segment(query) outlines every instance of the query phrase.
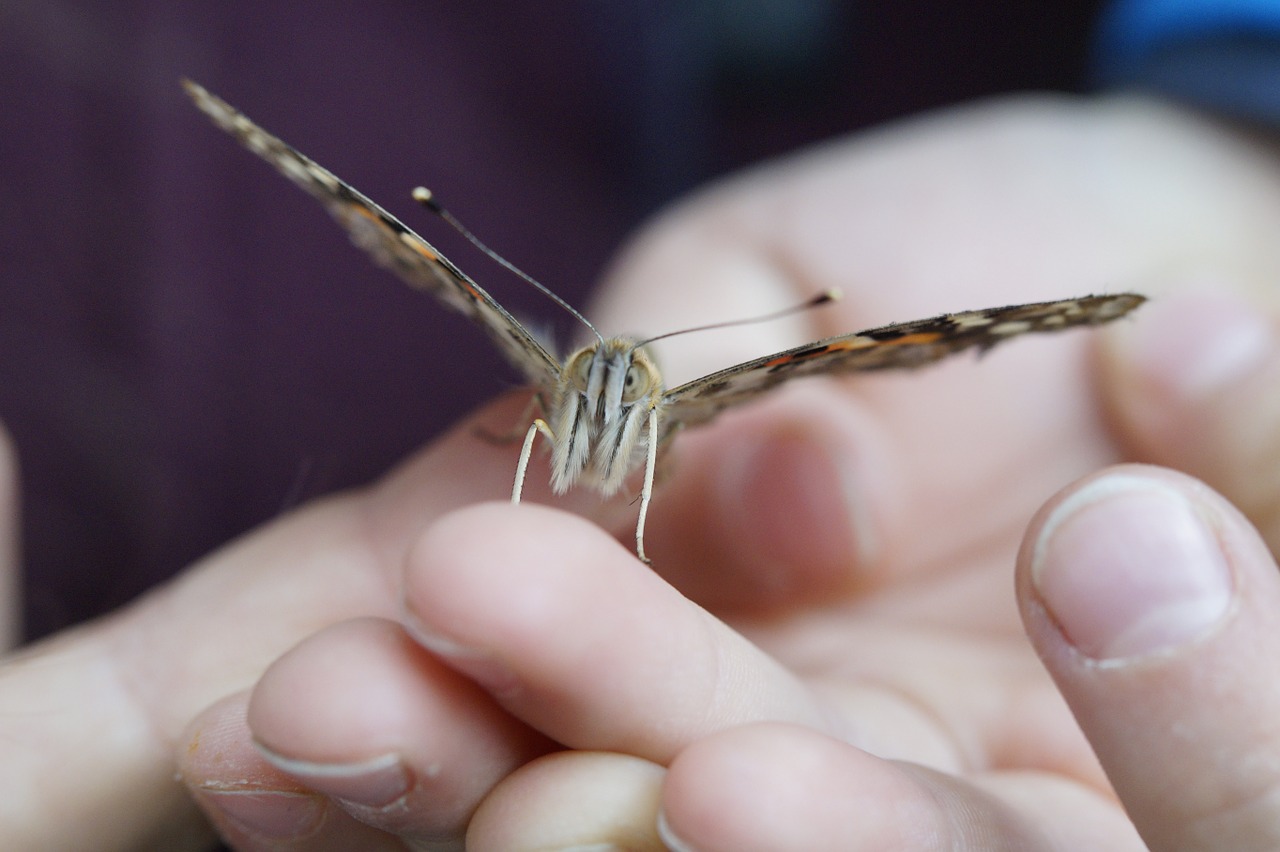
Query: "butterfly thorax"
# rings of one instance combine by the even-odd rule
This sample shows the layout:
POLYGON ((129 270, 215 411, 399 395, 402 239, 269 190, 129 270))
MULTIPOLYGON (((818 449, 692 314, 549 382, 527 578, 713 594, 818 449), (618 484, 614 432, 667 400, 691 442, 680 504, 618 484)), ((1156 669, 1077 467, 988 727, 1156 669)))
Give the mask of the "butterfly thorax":
POLYGON ((556 493, 563 493, 581 478, 606 495, 614 493, 643 457, 647 439, 644 427, 650 411, 660 403, 663 391, 661 376, 652 358, 631 339, 618 337, 594 343, 579 350, 566 361, 549 414, 553 433, 552 484, 556 493))

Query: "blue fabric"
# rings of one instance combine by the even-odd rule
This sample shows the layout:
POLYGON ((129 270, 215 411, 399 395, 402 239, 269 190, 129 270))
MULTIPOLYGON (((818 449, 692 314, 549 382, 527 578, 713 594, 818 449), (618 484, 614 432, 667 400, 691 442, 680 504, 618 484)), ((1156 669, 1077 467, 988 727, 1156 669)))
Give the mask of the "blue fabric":
POLYGON ((1280 39, 1280 3, 1275 0, 1120 0, 1106 10, 1099 23, 1095 66, 1101 76, 1108 78, 1124 76, 1125 71, 1138 66, 1158 51, 1183 43, 1223 38, 1280 39))
POLYGON ((1120 0, 1107 9, 1100 21, 1092 65, 1096 81, 1105 86, 1127 86, 1156 92, 1223 113, 1274 124, 1280 123, 1280 0, 1120 0))

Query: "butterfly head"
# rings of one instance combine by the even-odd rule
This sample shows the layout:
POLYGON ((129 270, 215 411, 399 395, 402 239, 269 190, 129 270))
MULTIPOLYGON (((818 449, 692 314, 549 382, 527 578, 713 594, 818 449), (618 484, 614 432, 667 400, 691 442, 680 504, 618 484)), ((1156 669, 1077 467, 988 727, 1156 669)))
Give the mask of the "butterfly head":
POLYGON ((566 489, 582 476, 606 494, 616 490, 636 463, 637 455, 644 447, 643 429, 651 409, 659 402, 663 389, 660 372, 649 354, 631 339, 613 338, 586 346, 569 358, 565 365, 552 414, 552 428, 555 435, 553 450, 553 486, 558 492, 566 489))
POLYGON ((578 399, 585 413, 599 425, 611 424, 624 417, 628 410, 661 390, 661 377, 653 361, 644 349, 637 348, 633 341, 623 338, 614 338, 584 347, 569 360, 565 373, 569 393, 578 399))

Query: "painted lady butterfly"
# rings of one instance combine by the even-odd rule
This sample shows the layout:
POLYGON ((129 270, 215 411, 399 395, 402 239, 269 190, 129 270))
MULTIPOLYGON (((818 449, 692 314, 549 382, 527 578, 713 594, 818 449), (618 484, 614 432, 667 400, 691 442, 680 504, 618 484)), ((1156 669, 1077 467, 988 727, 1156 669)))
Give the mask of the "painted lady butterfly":
MULTIPOLYGON (((726 408, 751 399, 785 381, 809 375, 921 366, 970 348, 983 351, 1016 336, 1106 323, 1125 315, 1146 300, 1139 294, 1098 295, 944 315, 825 339, 732 366, 669 390, 664 387, 660 373, 641 342, 625 337, 605 338, 584 320, 597 339, 560 361, 483 289, 414 232, 374 202, 195 83, 183 81, 187 93, 212 120, 324 204, 360 247, 412 285, 428 290, 448 306, 472 318, 537 390, 535 402, 548 417, 535 419, 525 435, 511 499, 518 503, 535 436, 540 433, 552 444, 552 488, 561 494, 581 479, 607 496, 620 489, 627 475, 643 462, 644 474, 636 532, 637 555, 646 562, 643 538, 658 449, 682 427, 705 423, 726 408)), ((426 190, 415 190, 418 200, 433 206, 426 190)))

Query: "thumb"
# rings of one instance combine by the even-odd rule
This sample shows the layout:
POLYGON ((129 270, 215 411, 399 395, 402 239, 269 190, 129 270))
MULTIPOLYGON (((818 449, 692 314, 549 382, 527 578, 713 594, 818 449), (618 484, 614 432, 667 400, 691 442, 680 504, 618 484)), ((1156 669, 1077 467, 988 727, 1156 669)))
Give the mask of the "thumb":
POLYGON ((1114 788, 1146 842, 1155 850, 1276 849, 1280 814, 1280 750, 1275 733, 1280 711, 1280 681, 1272 667, 1280 657, 1280 572, 1255 531, 1227 501, 1195 480, 1171 471, 1134 465, 1104 471, 1063 491, 1033 520, 1018 561, 1018 599, 1027 633, 1096 752, 1114 788))
POLYGON ((1152 301, 1132 323, 1114 329, 1103 350, 1100 385, 1122 439, 1139 460, 1178 469, 1198 477, 1222 493, 1258 527, 1273 553, 1280 552, 1280 335, 1276 334, 1280 313, 1265 311, 1224 287, 1212 292, 1206 290, 1176 292, 1152 301))

